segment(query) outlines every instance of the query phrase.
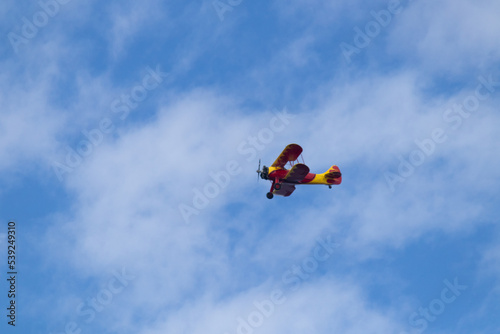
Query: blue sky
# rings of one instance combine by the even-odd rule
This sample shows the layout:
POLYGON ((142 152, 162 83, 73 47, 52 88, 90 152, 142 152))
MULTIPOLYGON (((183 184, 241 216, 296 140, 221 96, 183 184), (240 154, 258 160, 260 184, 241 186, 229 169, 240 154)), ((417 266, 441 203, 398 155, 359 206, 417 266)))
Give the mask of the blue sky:
POLYGON ((73 0, 7 1, 0 5, 2 40, 0 51, 0 220, 2 332, 37 333, 212 333, 216 334, 291 333, 499 333, 498 309, 500 294, 499 166, 500 26, 498 22, 499 3, 493 0, 385 1, 340 0, 332 3, 314 0, 252 2, 245 0, 196 1, 84 1, 73 0), (268 166, 288 143, 299 143, 310 171, 320 173, 337 163, 343 174, 343 183, 330 190, 324 186, 300 186, 291 197, 268 200, 265 195, 271 184, 255 178, 259 159, 268 166), (7 222, 16 221, 17 262, 16 329, 7 324, 7 222))

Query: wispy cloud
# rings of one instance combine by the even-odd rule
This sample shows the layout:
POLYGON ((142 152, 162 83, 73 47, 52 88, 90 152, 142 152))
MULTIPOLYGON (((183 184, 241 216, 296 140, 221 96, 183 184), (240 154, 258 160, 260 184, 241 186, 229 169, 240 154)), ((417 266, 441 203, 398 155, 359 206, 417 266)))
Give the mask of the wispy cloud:
POLYGON ((494 14, 498 9, 498 3, 494 1, 473 2, 468 0, 460 1, 441 1, 432 3, 420 2, 412 2, 412 6, 405 11, 400 18, 399 28, 392 31, 389 41, 389 52, 399 54, 421 64, 423 69, 430 71, 441 71, 457 75, 472 68, 483 71, 488 70, 488 66, 498 58, 499 48, 493 41, 498 38, 498 23, 494 14), (404 43, 406 41, 411 39, 412 43, 404 43))

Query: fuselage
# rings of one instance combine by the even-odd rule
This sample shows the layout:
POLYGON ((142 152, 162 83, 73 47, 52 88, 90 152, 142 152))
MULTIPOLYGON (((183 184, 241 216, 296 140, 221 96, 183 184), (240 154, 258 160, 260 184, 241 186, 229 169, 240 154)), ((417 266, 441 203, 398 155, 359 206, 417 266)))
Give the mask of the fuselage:
POLYGON ((329 172, 320 174, 308 173, 302 181, 290 181, 284 180, 289 171, 288 169, 277 167, 272 167, 272 166, 268 168, 268 173, 267 178, 271 180, 279 180, 278 182, 288 183, 295 184, 322 184, 327 185, 336 184, 336 180, 328 178, 324 175, 329 172))

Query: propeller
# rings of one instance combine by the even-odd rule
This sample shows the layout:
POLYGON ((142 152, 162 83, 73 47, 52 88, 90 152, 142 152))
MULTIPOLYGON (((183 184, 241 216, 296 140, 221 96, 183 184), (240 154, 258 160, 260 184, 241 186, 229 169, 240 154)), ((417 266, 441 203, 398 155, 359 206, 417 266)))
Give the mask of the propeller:
POLYGON ((261 175, 262 171, 260 170, 261 160, 260 158, 259 161, 258 170, 255 172, 257 172, 258 180, 259 182, 259 176, 261 175))

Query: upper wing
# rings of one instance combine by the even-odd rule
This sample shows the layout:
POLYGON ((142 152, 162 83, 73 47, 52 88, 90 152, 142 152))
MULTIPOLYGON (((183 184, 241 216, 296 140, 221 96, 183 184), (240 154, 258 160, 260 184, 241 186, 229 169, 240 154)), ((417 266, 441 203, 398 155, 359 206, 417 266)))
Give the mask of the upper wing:
POLYGON ((276 160, 271 166, 272 167, 278 167, 283 168, 286 164, 288 162, 297 160, 300 155, 302 151, 302 149, 299 145, 295 144, 289 144, 282 152, 276 160))
POLYGON ((285 196, 290 196, 293 192, 295 190, 295 186, 292 184, 283 183, 282 182, 281 187, 279 190, 275 190, 274 189, 273 194, 278 195, 285 196))
POLYGON ((309 167, 304 164, 298 163, 297 162, 290 170, 287 174, 284 179, 285 181, 294 182, 299 182, 303 180, 307 175, 309 172, 309 167))

